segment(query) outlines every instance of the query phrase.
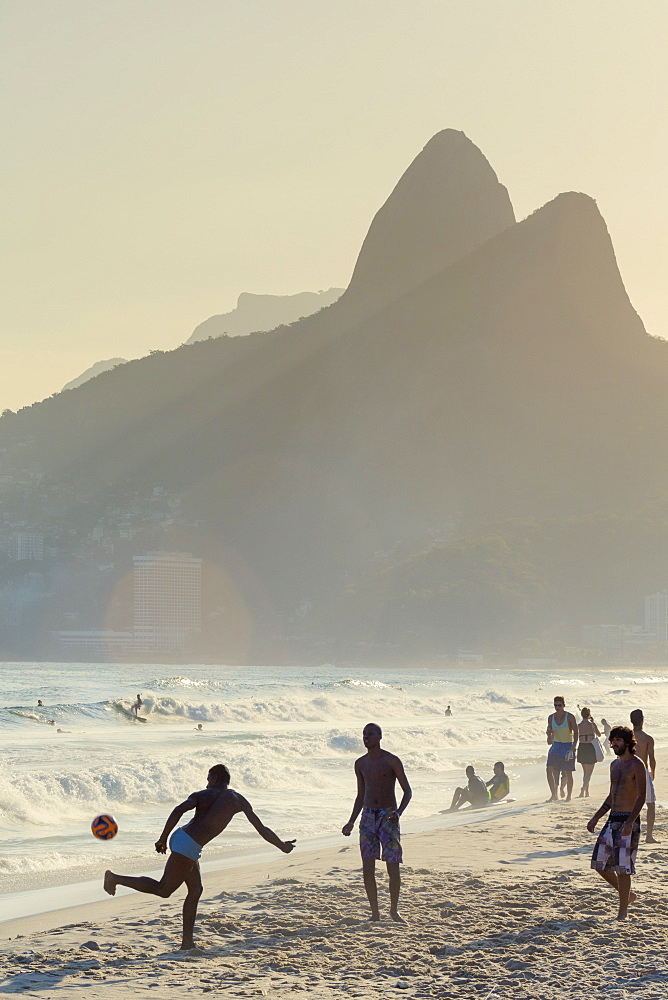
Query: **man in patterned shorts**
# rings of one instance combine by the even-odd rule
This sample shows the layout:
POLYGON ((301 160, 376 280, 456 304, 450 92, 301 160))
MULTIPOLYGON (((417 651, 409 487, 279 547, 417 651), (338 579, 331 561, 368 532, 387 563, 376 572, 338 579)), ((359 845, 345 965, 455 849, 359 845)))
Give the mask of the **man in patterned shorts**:
POLYGON ((380 921, 375 873, 375 861, 381 859, 386 862, 389 879, 390 901, 390 916, 395 922, 406 923, 397 910, 401 883, 399 868, 402 858, 400 839, 399 818, 409 803, 412 793, 400 758, 380 748, 382 733, 380 726, 370 722, 363 729, 363 742, 368 752, 354 763, 357 782, 357 794, 349 820, 342 829, 343 836, 351 835, 357 815, 362 812, 359 830, 364 884, 370 907, 372 921, 380 921), (395 791, 397 781, 403 792, 401 803, 397 809, 395 791))
POLYGON ((610 766, 611 785, 609 794, 604 803, 587 824, 588 832, 594 833, 597 821, 610 810, 608 819, 597 840, 592 857, 591 866, 612 886, 618 891, 619 899, 618 920, 626 919, 629 903, 635 902, 636 896, 631 890, 631 877, 635 872, 635 862, 640 836, 640 822, 639 815, 645 802, 646 788, 646 774, 644 764, 635 754, 636 743, 633 732, 626 726, 612 727, 609 738, 610 744, 617 758, 610 766))

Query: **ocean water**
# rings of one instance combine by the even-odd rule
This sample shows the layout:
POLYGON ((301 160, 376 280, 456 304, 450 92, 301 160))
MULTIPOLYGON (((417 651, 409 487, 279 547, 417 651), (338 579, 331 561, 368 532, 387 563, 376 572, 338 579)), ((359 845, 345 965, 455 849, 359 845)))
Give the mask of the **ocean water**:
MULTIPOLYGON (((360 736, 364 723, 377 720, 384 728, 384 747, 401 756, 415 795, 404 820, 404 829, 445 809, 469 762, 486 779, 495 760, 502 759, 511 778, 511 793, 518 801, 544 793, 545 724, 555 692, 564 692, 570 710, 587 703, 597 720, 627 724, 630 709, 641 706, 659 749, 668 741, 668 677, 620 667, 607 670, 429 669, 380 669, 265 667, 1 663, 0 744, 4 766, 0 773, 0 917, 4 895, 98 878, 105 868, 150 871, 162 864, 152 848, 172 807, 205 784, 208 767, 221 761, 230 767, 233 786, 247 796, 264 821, 285 839, 296 837, 300 843, 323 834, 336 834, 348 817, 355 793, 353 762, 364 751, 360 736), (119 835, 111 842, 96 841, 89 829, 94 815, 111 812, 119 824, 119 835), (144 725, 126 715, 138 691, 142 693, 144 725), (450 703, 453 716, 443 714, 450 703)), ((206 849, 207 862, 266 846, 243 818, 237 817, 222 837, 206 849)))

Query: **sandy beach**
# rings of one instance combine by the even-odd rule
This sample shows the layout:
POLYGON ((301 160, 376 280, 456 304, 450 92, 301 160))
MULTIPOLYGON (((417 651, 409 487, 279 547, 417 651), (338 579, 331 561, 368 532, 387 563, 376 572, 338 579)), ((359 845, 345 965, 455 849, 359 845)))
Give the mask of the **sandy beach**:
MULTIPOLYGON (((601 772, 590 800, 575 800, 570 804, 520 803, 475 813, 454 828, 406 834, 401 911, 409 923, 403 927, 389 921, 386 876, 379 870, 382 923, 370 924, 359 868, 358 844, 342 840, 340 848, 300 852, 265 864, 206 874, 193 951, 178 952, 182 890, 169 900, 133 895, 5 923, 0 926, 0 992, 40 997, 81 996, 111 1000, 128 996, 170 997, 222 991, 230 998, 259 996, 352 997, 383 996, 481 998, 664 998, 668 993, 668 813, 657 806, 657 845, 641 844, 634 887, 639 897, 628 923, 616 922, 616 896, 588 866, 594 839, 584 826, 603 798, 605 786, 601 772)), ((662 768, 659 788, 668 776, 662 768)))

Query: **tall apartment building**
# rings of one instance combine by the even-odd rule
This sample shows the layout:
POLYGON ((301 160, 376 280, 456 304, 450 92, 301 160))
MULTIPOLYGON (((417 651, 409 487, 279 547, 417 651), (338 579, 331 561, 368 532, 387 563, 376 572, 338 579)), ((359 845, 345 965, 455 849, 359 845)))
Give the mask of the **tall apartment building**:
POLYGON ((14 561, 42 561, 44 557, 44 537, 42 534, 27 532, 18 532, 13 535, 11 550, 11 556, 14 561))
POLYGON ((668 591, 665 590, 645 597, 645 631, 653 633, 656 638, 656 644, 661 648, 668 648, 668 591))
POLYGON ((188 636, 201 632, 201 574, 202 560, 183 553, 152 552, 142 556, 134 556, 134 641, 137 652, 163 651, 179 652, 188 636))

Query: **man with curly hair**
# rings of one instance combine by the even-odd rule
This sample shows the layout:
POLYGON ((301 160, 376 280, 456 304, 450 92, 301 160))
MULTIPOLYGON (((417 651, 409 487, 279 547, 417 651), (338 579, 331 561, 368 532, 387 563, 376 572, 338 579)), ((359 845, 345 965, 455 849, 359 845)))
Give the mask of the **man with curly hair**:
POLYGON ((646 788, 645 766, 636 754, 636 742, 633 732, 628 727, 618 726, 611 729, 609 740, 616 757, 610 767, 610 791, 604 803, 587 824, 588 832, 594 833, 597 822, 605 813, 610 812, 607 822, 598 837, 592 856, 591 867, 598 871, 602 878, 617 890, 619 898, 618 920, 626 919, 629 903, 635 902, 636 896, 631 890, 631 877, 635 872, 635 862, 640 836, 640 822, 639 815, 645 802, 646 788))

